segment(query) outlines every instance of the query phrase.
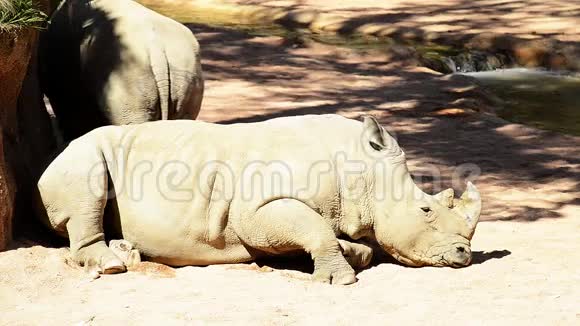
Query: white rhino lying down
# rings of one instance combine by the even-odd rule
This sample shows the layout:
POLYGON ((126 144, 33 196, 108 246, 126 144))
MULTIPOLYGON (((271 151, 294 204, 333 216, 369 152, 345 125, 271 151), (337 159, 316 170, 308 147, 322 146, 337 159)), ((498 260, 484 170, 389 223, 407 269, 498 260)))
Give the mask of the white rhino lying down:
POLYGON ((191 31, 180 23, 154 12, 131 0, 64 0, 54 13, 48 28, 41 33, 40 60, 42 88, 51 103, 65 140, 70 141, 99 126, 109 125, 133 124, 163 119, 195 119, 199 113, 204 88, 198 43, 191 31))
POLYGON ((280 255, 306 250, 315 262, 314 280, 340 284, 355 283, 355 272, 348 262, 361 267, 369 263, 372 250, 364 245, 340 239, 375 239, 384 250, 404 264, 415 266, 427 265, 460 267, 468 265, 471 259, 470 242, 480 213, 481 203, 479 193, 471 183, 460 199, 453 199, 453 190, 447 190, 433 196, 423 193, 414 183, 406 167, 405 155, 396 142, 372 117, 365 117, 364 123, 334 115, 312 115, 280 118, 258 123, 222 125, 193 121, 160 121, 128 126, 108 126, 97 129, 72 142, 46 170, 38 183, 40 194, 52 228, 69 236, 72 257, 80 264, 95 266, 104 274, 125 271, 124 263, 105 245, 103 215, 108 193, 113 200, 115 231, 150 260, 176 266, 245 262, 267 255, 280 255))

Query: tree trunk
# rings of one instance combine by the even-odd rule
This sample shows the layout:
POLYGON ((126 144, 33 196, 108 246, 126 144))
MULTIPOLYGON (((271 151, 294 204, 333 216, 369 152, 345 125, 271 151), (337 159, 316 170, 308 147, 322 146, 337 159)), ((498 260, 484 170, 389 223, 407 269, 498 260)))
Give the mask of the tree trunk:
MULTIPOLYGON (((8 31, 0 31, 0 251, 5 249, 12 237, 13 224, 20 224, 24 221, 30 221, 33 215, 35 184, 49 158, 55 151, 56 145, 49 117, 44 104, 38 81, 37 52, 38 31, 31 28, 21 28, 8 31)), ((39 0, 38 4, 40 9, 47 13, 52 12, 50 0, 39 0)))
POLYGON ((28 64, 33 47, 33 43, 36 36, 36 31, 29 29, 21 29, 14 31, 8 31, 0 32, 0 150, 0 250, 4 250, 12 236, 12 225, 15 208, 16 188, 14 168, 14 162, 17 156, 16 145, 18 134, 17 104, 23 81, 26 75, 28 64))

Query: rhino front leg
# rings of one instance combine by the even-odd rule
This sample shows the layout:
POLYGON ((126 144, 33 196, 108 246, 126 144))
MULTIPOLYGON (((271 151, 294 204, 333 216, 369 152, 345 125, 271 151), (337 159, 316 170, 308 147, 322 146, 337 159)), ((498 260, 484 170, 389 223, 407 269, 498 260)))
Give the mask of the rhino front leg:
POLYGON ((321 282, 346 285, 356 282, 355 272, 345 259, 338 241, 332 229, 321 216, 301 201, 290 199, 279 199, 262 206, 254 215, 241 220, 239 224, 238 236, 248 245, 256 249, 272 253, 282 253, 302 249, 311 255, 314 262, 314 269, 313 280, 321 282))
POLYGON ((338 241, 341 248, 344 256, 348 263, 354 268, 361 269, 369 265, 371 261, 373 255, 373 251, 370 247, 363 244, 355 243, 340 239, 338 241))

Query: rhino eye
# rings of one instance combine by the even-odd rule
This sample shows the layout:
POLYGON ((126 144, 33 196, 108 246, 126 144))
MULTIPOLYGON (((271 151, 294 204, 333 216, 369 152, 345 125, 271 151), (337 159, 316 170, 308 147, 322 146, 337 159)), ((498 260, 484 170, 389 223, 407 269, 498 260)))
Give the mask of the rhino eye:
POLYGON ((430 211, 432 210, 428 207, 421 207, 421 210, 426 213, 432 212, 430 211))

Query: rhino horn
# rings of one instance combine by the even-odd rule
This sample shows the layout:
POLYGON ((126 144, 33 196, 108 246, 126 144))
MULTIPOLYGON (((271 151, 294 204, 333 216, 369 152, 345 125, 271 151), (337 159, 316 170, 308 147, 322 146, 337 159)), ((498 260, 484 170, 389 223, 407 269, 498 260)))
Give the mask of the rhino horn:
POLYGON ((444 190, 433 196, 436 200, 446 207, 451 208, 453 207, 454 203, 454 190, 451 188, 447 188, 449 189, 444 190))
POLYGON ((455 202, 453 209, 465 218, 468 230, 468 239, 472 238, 477 224, 480 216, 482 204, 481 197, 479 192, 473 183, 467 181, 467 187, 465 191, 460 198, 455 202))

